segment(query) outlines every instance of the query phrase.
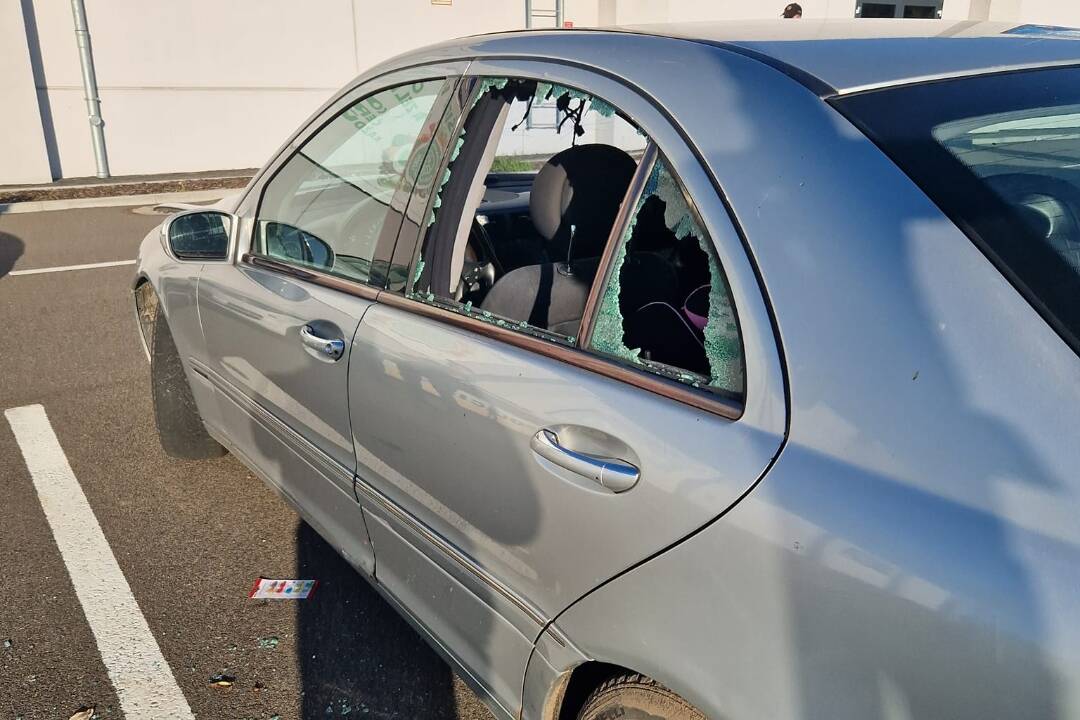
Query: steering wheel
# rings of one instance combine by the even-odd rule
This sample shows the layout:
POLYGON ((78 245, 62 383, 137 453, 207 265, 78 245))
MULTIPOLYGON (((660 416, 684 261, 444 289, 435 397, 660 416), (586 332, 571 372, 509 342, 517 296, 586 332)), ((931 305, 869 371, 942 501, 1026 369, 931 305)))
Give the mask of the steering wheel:
POLYGON ((470 231, 470 235, 464 251, 465 255, 463 262, 461 275, 455 291, 455 300, 460 303, 467 292, 475 292, 480 291, 484 293, 492 287, 496 279, 497 271, 496 265, 489 257, 491 247, 489 238, 483 225, 474 219, 470 231))

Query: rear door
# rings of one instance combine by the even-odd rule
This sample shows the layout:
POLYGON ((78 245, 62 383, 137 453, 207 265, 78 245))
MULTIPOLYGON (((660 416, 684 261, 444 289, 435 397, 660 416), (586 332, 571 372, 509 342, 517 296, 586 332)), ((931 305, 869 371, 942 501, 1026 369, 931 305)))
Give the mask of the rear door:
POLYGON ((353 337, 360 321, 387 280, 387 268, 403 210, 435 126, 456 78, 433 77, 425 79, 401 78, 362 88, 335 105, 304 138, 295 141, 255 190, 240 223, 250 234, 250 249, 234 263, 208 266, 199 279, 199 309, 208 352, 208 364, 198 369, 216 387, 224 434, 232 448, 293 501, 311 524, 356 565, 372 572, 374 559, 353 490, 354 456, 346 388, 353 337))
MULTIPOLYGON (((432 186, 414 192, 410 214, 421 221, 404 224, 396 255, 415 250, 409 281, 401 292, 384 292, 365 316, 354 341, 349 380, 359 495, 372 517, 369 527, 379 555, 378 579, 407 603, 510 714, 516 709, 527 652, 545 624, 590 589, 684 537, 725 510, 756 482, 781 445, 785 424, 782 376, 767 311, 742 245, 715 189, 677 131, 649 101, 613 80, 562 65, 509 61, 474 63, 460 103, 467 115, 445 144, 443 167, 432 186), (533 316, 494 311, 491 298, 512 275, 505 266, 482 301, 468 299, 484 289, 484 246, 511 249, 531 241, 528 210, 503 237, 479 204, 487 175, 509 167, 532 184, 538 157, 551 156, 555 125, 544 142, 523 136, 519 156, 506 157, 504 139, 516 140, 521 127, 545 127, 542 107, 558 105, 558 112, 583 118, 580 144, 614 145, 634 156, 635 170, 603 258, 577 258, 565 246, 537 248, 535 259, 554 254, 546 269, 534 262, 517 277, 536 271, 555 296, 571 285, 590 294, 582 325, 551 317, 549 327, 536 327, 533 316), (690 312, 691 297, 653 304, 649 265, 679 274, 681 261, 704 279, 705 310, 690 312), (704 341, 692 369, 678 368, 668 338, 700 321, 704 341), (639 145, 623 130, 619 122, 641 132, 639 145), (652 223, 651 240, 633 230, 652 223), (491 105, 500 92, 510 110, 491 105)), ((558 147, 576 146, 578 131, 566 124, 558 147)), ((693 278, 682 273, 674 283, 695 290, 693 278)), ((563 230, 581 235, 581 216, 563 230)))

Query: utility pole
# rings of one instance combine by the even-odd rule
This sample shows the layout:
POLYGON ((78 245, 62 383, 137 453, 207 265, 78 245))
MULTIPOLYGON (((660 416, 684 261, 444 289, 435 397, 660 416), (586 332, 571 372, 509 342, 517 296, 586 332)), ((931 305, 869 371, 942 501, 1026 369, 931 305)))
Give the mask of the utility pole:
POLYGON ((91 130, 91 136, 96 166, 96 175, 100 178, 108 178, 110 175, 105 145, 104 124, 101 112, 90 37, 86 17, 84 0, 71 0, 85 97, 91 130))

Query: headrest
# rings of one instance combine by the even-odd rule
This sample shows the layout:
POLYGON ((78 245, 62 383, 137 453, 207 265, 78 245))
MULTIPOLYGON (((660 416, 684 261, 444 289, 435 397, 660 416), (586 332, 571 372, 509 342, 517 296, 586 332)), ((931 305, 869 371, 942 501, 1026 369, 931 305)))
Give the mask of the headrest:
POLYGON ((551 157, 536 175, 530 195, 530 210, 533 223, 538 232, 551 243, 554 257, 564 258, 570 243, 570 230, 574 226, 572 258, 596 257, 601 254, 619 207, 636 169, 636 162, 624 150, 605 144, 588 144, 569 148, 551 157))

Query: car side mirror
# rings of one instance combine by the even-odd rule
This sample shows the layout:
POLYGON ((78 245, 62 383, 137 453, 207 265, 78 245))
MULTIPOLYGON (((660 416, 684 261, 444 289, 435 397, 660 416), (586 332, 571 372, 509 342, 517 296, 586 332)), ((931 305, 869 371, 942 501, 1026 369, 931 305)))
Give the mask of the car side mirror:
POLYGON ((233 217, 226 213, 208 210, 206 211, 191 211, 177 215, 167 221, 163 227, 163 232, 171 254, 179 260, 190 261, 222 260, 228 257, 233 217))

